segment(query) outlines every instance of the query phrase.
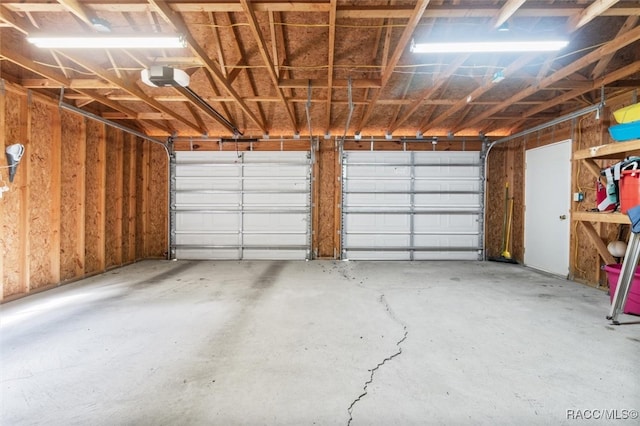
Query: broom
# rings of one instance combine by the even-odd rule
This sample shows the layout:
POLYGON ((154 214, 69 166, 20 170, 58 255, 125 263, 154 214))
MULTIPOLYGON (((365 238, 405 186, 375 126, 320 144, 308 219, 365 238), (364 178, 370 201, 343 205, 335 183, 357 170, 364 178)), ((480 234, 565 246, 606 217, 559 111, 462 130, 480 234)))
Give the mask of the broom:
POLYGON ((506 263, 517 263, 511 256, 509 249, 511 234, 511 225, 513 213, 513 198, 509 198, 509 183, 505 182, 505 202, 504 211, 503 232, 502 251, 500 257, 489 258, 490 261, 494 261, 506 263))

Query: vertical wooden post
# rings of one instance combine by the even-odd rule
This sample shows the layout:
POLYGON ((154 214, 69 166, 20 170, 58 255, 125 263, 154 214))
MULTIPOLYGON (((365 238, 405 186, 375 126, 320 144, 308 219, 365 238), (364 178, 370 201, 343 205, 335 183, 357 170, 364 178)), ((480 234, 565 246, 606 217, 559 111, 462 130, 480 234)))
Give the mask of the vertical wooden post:
POLYGON ((18 172, 21 176, 20 182, 20 213, 18 229, 19 229, 19 265, 19 274, 21 281, 22 293, 28 293, 30 290, 30 264, 29 260, 30 244, 29 240, 30 228, 29 214, 30 210, 30 193, 29 189, 30 175, 30 146, 31 124, 31 98, 29 94, 25 97, 21 97, 20 108, 20 134, 21 142, 25 147, 25 153, 19 167, 18 172))
POLYGON ((142 229, 139 230, 143 236, 142 249, 143 257, 149 256, 149 232, 148 232, 150 216, 148 203, 150 187, 150 167, 151 145, 148 141, 143 143, 142 166, 142 174, 141 189, 140 193, 142 197, 141 203, 143 220, 142 221, 142 229))
POLYGON ((51 191, 50 195, 51 199, 50 204, 50 250, 49 254, 50 258, 50 280, 51 284, 58 284, 60 280, 61 256, 60 250, 61 244, 61 237, 60 233, 61 227, 61 186, 62 182, 61 173, 61 148, 62 143, 60 110, 56 108, 51 108, 52 118, 50 125, 51 129, 50 162, 50 185, 51 191))
MULTIPOLYGON (((3 85, 0 89, 0 148, 1 152, 5 152, 6 119, 5 117, 6 109, 6 95, 3 85)), ((5 281, 4 266, 4 251, 0 255, 0 303, 4 298, 5 291, 4 286, 5 281)), ((8 172, 0 171, 0 185, 8 185, 8 172), (7 175, 6 181, 3 179, 7 175)), ((3 207, 4 203, 0 202, 0 218, 5 216, 3 207)), ((0 245, 0 249, 5 249, 3 241, 0 245)), ((5 163, 0 161, 0 165, 5 163)))
POLYGON ((334 252, 333 259, 341 259, 342 248, 341 246, 342 240, 342 180, 342 160, 339 148, 337 145, 334 149, 334 156, 333 163, 334 161, 333 186, 334 199, 333 197, 334 212, 333 241, 334 252))
POLYGON ((95 143, 97 143, 97 157, 95 166, 98 170, 96 186, 97 184, 97 204, 98 210, 96 214, 96 224, 99 232, 98 237, 97 255, 98 271, 103 271, 106 267, 106 203, 107 164, 106 156, 106 128, 102 123, 99 127, 99 136, 95 143))
POLYGON ((85 215, 86 207, 86 175, 87 163, 86 152, 87 130, 86 119, 83 117, 81 125, 81 141, 77 144, 76 157, 73 162, 78 166, 74 189, 77 195, 77 205, 76 232, 75 251, 74 255, 78 260, 75 265, 75 276, 78 277, 84 276, 86 272, 86 261, 85 257, 86 219, 85 215))
POLYGON ((127 217, 128 225, 128 234, 126 237, 128 241, 128 252, 125 254, 127 263, 132 262, 136 260, 136 229, 135 224, 136 212, 136 171, 137 139, 133 136, 129 136, 127 141, 128 145, 129 164, 128 182, 129 196, 127 217))
POLYGON ((114 250, 113 266, 120 265, 123 263, 123 222, 124 218, 123 211, 123 191, 124 179, 123 175, 124 133, 118 130, 115 134, 115 146, 113 147, 115 151, 115 169, 108 171, 112 176, 115 188, 115 203, 112 207, 115 214, 114 245, 114 250))

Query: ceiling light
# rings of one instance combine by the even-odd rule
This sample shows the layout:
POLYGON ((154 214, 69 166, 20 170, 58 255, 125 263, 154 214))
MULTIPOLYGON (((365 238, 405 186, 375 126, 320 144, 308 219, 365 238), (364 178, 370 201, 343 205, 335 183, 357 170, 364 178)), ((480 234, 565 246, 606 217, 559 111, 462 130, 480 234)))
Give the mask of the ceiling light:
POLYGON ((482 41, 460 42, 413 43, 411 46, 411 52, 418 53, 463 53, 486 52, 521 52, 554 51, 560 50, 568 45, 568 41, 564 40, 541 40, 535 41, 531 40, 529 41, 482 41))
POLYGON ((178 35, 116 35, 108 34, 93 34, 61 35, 35 35, 27 37, 27 40, 38 47, 43 48, 121 48, 125 49, 138 48, 183 48, 187 46, 183 37, 178 35))

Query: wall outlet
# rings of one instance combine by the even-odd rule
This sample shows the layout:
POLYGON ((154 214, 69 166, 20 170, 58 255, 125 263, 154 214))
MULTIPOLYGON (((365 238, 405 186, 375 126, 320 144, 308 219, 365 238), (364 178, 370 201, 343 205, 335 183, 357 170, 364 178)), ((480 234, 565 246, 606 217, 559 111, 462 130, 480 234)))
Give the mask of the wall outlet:
POLYGON ((581 192, 577 192, 573 194, 573 201, 576 202, 580 202, 584 200, 584 194, 581 192))

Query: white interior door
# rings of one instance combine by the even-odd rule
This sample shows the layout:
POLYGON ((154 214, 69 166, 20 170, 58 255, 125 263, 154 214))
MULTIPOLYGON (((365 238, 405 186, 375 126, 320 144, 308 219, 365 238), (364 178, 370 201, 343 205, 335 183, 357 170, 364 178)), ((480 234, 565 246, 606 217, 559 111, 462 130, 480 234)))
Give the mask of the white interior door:
POLYGON ((565 277, 569 271, 570 212, 571 150, 571 139, 561 142, 526 151, 525 198, 525 242, 524 263, 528 266, 565 277))

